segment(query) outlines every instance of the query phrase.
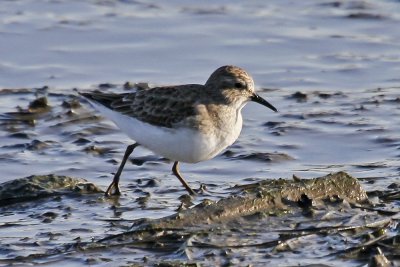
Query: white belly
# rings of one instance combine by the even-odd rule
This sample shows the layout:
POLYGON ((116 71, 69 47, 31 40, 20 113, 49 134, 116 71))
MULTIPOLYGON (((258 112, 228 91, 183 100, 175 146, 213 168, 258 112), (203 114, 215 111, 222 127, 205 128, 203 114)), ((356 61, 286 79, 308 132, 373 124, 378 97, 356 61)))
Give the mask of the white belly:
POLYGON ((95 108, 101 112, 106 117, 110 119, 125 133, 133 140, 157 154, 174 161, 178 161, 192 163, 203 161, 214 157, 224 149, 232 144, 239 136, 242 126, 242 118, 239 110, 237 114, 234 123, 227 123, 225 129, 212 131, 206 134, 189 128, 175 128, 157 127, 128 116, 115 112, 99 104, 91 102, 95 108))

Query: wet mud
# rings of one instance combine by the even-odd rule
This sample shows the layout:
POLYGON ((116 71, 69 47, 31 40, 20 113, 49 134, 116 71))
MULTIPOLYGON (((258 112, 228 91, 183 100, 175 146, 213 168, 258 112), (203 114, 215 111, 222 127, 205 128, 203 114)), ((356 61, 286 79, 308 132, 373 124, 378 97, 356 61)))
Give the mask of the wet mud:
MULTIPOLYGON (((372 131, 383 132, 367 117, 373 106, 397 107, 396 92, 390 89, 368 90, 355 102, 351 94, 319 92, 290 93, 277 91, 289 107, 293 101, 302 105, 325 105, 323 110, 285 111, 275 121, 259 122, 259 129, 265 129, 277 140, 276 150, 264 151, 251 146, 245 150, 247 140, 239 141, 214 160, 224 168, 210 174, 211 179, 201 181, 197 196, 191 199, 170 175, 166 175, 171 163, 144 150, 132 158, 123 176, 122 196, 118 198, 105 198, 102 189, 106 188, 119 162, 124 149, 123 137, 112 124, 97 115, 72 93, 52 93, 50 87, 37 89, 1 90, 2 96, 21 104, 3 109, 0 125, 4 135, 1 146, 1 159, 8 167, 29 164, 36 173, 56 172, 60 175, 33 175, 23 178, 10 178, 0 185, 0 212, 4 221, 0 224, 2 245, 0 263, 7 265, 74 263, 96 265, 119 264, 157 265, 162 264, 173 266, 184 264, 226 265, 271 264, 282 264, 282 256, 286 265, 324 263, 328 266, 362 264, 385 266, 386 262, 397 265, 399 246, 399 184, 395 176, 387 176, 399 161, 370 161, 368 157, 340 166, 357 174, 372 170, 383 170, 385 175, 354 178, 343 171, 314 179, 308 174, 316 171, 312 168, 301 172, 294 171, 287 179, 251 177, 236 180, 233 186, 226 177, 219 182, 212 178, 220 173, 233 178, 238 176, 237 169, 230 170, 229 164, 245 166, 247 170, 259 169, 268 164, 269 168, 295 168, 296 164, 307 165, 307 159, 301 153, 307 141, 301 143, 291 140, 292 133, 306 133, 313 135, 330 130, 340 130, 345 136, 354 131, 361 135, 372 131), (348 107, 343 112, 331 111, 331 104, 348 107), (355 113, 367 118, 357 119, 355 113), (136 177, 130 178, 133 168, 136 177)), ((369 145, 382 147, 382 151, 397 149, 399 137, 391 130, 391 134, 380 135, 368 139, 369 145)), ((135 85, 128 87, 98 85, 103 90, 136 90, 135 85)), ((329 170, 339 169, 334 165, 328 165, 329 170)))
POLYGON ((399 92, 400 6, 398 1, 385 0, 313 1, 273 0, 269 1, 202 3, 194 1, 64 1, 15 0, 2 2, 0 9, 0 177, 0 265, 99 266, 399 266, 399 243, 400 103, 399 92), (189 197, 171 172, 172 163, 139 147, 127 162, 121 181, 122 195, 118 198, 105 198, 101 192, 108 186, 127 146, 132 142, 109 121, 101 117, 77 96, 76 91, 96 90, 118 92, 145 89, 152 86, 205 82, 211 71, 224 64, 234 64, 244 68, 253 76, 257 91, 277 108, 279 113, 266 112, 262 107, 249 103, 243 110, 244 127, 239 139, 223 153, 211 160, 195 164, 181 164, 181 172, 187 181, 199 194, 194 198, 189 197), (347 187, 321 183, 331 174, 358 178, 347 187), (322 193, 335 192, 320 200, 315 185, 322 193))
MULTIPOLYGON (((68 205, 81 201, 85 194, 91 193, 84 198, 87 203, 98 206, 105 205, 103 191, 81 179, 50 175, 26 177, 1 184, 0 199, 9 201, 0 207, 2 213, 12 210, 16 213, 24 213, 26 217, 37 220, 46 225, 47 232, 37 232, 35 237, 26 237, 3 244, 3 256, 0 263, 16 265, 67 262, 96 265, 110 263, 122 266, 131 264, 179 266, 204 265, 225 265, 236 264, 251 265, 257 256, 257 263, 272 264, 282 256, 286 258, 287 264, 299 263, 298 254, 306 255, 309 259, 314 258, 315 262, 328 262, 336 264, 342 262, 367 263, 371 266, 391 266, 397 262, 400 246, 398 228, 399 210, 390 208, 394 201, 399 201, 398 185, 392 185, 390 190, 378 194, 379 204, 369 196, 357 179, 341 172, 321 177, 305 180, 294 176, 292 180, 264 180, 253 183, 240 185, 230 188, 230 196, 216 201, 205 199, 200 204, 185 206, 191 201, 189 196, 181 198, 181 206, 175 214, 158 219, 148 219, 142 218, 129 223, 116 220, 109 220, 110 225, 94 232, 91 227, 71 228, 68 237, 56 230, 57 217, 69 218, 63 212, 81 212, 79 206, 68 209, 68 205), (32 214, 31 207, 40 203, 43 198, 48 198, 46 202, 58 202, 58 211, 48 211, 41 214, 32 214), (107 234, 110 228, 119 228, 119 233, 107 234), (312 243, 320 244, 317 251, 311 251, 312 243), (18 251, 18 246, 25 246, 25 252, 18 251), (10 195, 15 197, 10 202, 10 195)), ((19 222, 0 225, 2 230, 18 227, 19 222)))
POLYGON ((90 183, 84 179, 78 179, 65 176, 47 175, 38 176, 36 175, 31 176, 10 181, 0 184, 0 206, 4 206, 20 202, 29 201, 33 201, 39 198, 42 198, 60 195, 73 194, 96 193, 104 192, 92 183, 90 183))

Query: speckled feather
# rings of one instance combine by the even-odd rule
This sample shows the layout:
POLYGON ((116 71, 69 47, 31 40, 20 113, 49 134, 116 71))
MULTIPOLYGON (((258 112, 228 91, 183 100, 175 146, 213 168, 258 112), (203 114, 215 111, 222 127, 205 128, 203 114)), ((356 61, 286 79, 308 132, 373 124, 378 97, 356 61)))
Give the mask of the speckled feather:
POLYGON ((137 119, 144 122, 157 126, 172 128, 182 123, 189 127, 198 129, 203 127, 204 119, 213 118, 216 124, 222 115, 219 112, 236 100, 241 95, 245 88, 254 91, 254 85, 250 76, 243 70, 239 68, 231 66, 225 66, 216 70, 207 81, 205 85, 193 84, 174 86, 157 87, 124 94, 103 93, 99 91, 87 93, 81 93, 84 97, 101 104, 114 111, 137 119), (235 83, 239 83, 243 84, 243 89, 232 88, 235 83))
POLYGON ((199 85, 186 85, 182 86, 158 87, 145 90, 139 90, 133 93, 116 94, 110 93, 104 93, 96 91, 89 93, 82 93, 82 95, 103 105, 112 110, 154 125, 170 128, 186 118, 196 114, 195 106, 198 99, 190 97, 197 94, 199 90, 203 90, 205 86, 199 85))

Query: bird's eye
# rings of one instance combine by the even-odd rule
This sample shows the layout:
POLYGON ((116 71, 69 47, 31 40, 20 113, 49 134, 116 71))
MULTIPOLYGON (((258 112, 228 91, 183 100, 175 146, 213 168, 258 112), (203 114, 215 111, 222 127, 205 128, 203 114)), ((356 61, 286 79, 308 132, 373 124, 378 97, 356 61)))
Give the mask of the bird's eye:
POLYGON ((242 83, 238 82, 234 84, 235 88, 241 89, 245 87, 244 86, 242 83))

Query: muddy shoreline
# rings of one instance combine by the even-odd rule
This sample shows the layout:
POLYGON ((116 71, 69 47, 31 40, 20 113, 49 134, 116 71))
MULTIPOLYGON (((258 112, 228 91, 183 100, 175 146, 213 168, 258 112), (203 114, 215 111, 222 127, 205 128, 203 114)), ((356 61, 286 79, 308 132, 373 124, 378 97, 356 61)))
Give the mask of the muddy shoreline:
MULTIPOLYGON (((103 234, 96 236, 74 238, 66 243, 57 242, 51 247, 41 246, 41 241, 23 237, 11 246, 7 245, 10 250, 27 242, 38 246, 30 252, 28 247, 25 256, 19 255, 17 250, 0 259, 0 263, 13 265, 34 264, 41 262, 75 261, 84 256, 86 263, 96 264, 106 263, 113 260, 106 257, 96 258, 99 253, 105 255, 110 253, 123 259, 118 265, 125 265, 130 263, 175 266, 219 263, 224 265, 233 263, 239 258, 242 263, 252 263, 243 253, 248 250, 265 253, 268 257, 259 258, 257 262, 272 263, 270 257, 295 253, 307 253, 307 242, 323 242, 331 243, 329 247, 321 246, 319 260, 326 261, 331 257, 335 261, 367 263, 371 266, 394 266, 398 263, 399 239, 398 226, 400 210, 390 208, 393 203, 399 200, 400 191, 374 192, 373 195, 379 197, 379 204, 370 200, 372 194, 368 195, 356 179, 342 172, 318 178, 304 180, 297 178, 290 180, 267 180, 231 187, 231 196, 218 201, 204 200, 197 205, 187 204, 194 200, 187 195, 182 195, 180 208, 177 213, 158 219, 148 219, 144 218, 136 220, 119 233, 108 235, 105 227, 103 234), (153 253, 161 255, 158 259, 148 256, 135 260, 135 251, 139 254, 153 253), (134 255, 128 256, 123 250, 129 250, 134 255), (345 240, 332 240, 345 236, 345 240)), ((60 207, 74 201, 83 198, 98 205, 104 205, 104 192, 95 185, 84 180, 63 176, 32 176, 0 184, 0 192, 1 212, 12 210, 17 213, 21 212, 30 217, 28 208, 45 199, 50 202, 57 198, 60 207)), ((42 223, 47 224, 49 233, 53 232, 52 227, 53 219, 61 214, 47 212, 42 215, 42 223)), ((1 225, 2 230, 15 226, 9 225, 1 225)), ((75 229, 75 233, 85 233, 84 229, 75 229)), ((49 239, 57 240, 53 233, 49 239)))
MULTIPOLYGON (((312 142, 323 150, 326 143, 337 142, 329 138, 344 135, 336 144, 345 149, 349 137, 356 145, 362 135, 367 141, 360 144, 374 148, 377 154, 396 148, 397 141, 396 135, 384 135, 368 140, 371 132, 380 132, 376 124, 355 122, 370 120, 376 115, 372 108, 377 105, 384 110, 393 110, 397 105, 395 89, 367 90, 355 101, 351 94, 310 92, 278 93, 289 108, 294 103, 306 106, 303 113, 286 110, 275 120, 257 123, 249 128, 257 135, 275 139, 276 150, 255 147, 247 140, 239 141, 217 158, 207 162, 207 171, 196 178, 196 169, 186 171, 190 182, 201 193, 193 199, 184 193, 170 173, 167 160, 140 150, 132 157, 122 180, 122 196, 117 198, 104 198, 102 190, 108 185, 125 146, 120 140, 125 138, 113 125, 85 107, 73 92, 53 93, 52 88, 44 87, 39 89, 1 90, 1 96, 21 104, 17 106, 3 107, 0 126, 5 135, 2 141, 2 158, 7 170, 19 171, 26 165, 42 174, 19 179, 9 178, 0 185, 0 208, 3 220, 0 225, 2 242, 1 263, 8 265, 41 264, 63 264, 128 265, 230 265, 263 264, 292 266, 298 264, 324 264, 328 266, 369 264, 375 266, 398 262, 399 188, 395 172, 397 161, 370 161, 369 154, 358 154, 357 163, 319 165, 304 168, 316 160, 312 153, 299 157, 298 152, 313 146, 299 145, 299 138, 318 137, 312 142), (248 172, 239 171, 262 170, 266 165, 269 169, 268 176, 283 169, 295 169, 299 166, 306 169, 287 179, 250 177, 248 172), (356 179, 343 172, 331 171, 347 169, 362 176, 356 179), (344 112, 331 111, 338 104, 344 106, 351 104, 344 112), (307 110, 308 105, 324 106, 324 111, 307 110), (394 175, 370 176, 383 171, 394 175), (58 175, 46 175, 50 170, 55 170, 58 175), (74 174, 88 179, 71 178, 74 174), (332 174, 320 175, 329 170, 332 174), (247 179, 237 179, 245 174, 247 179)), ((133 90, 134 84, 128 87, 109 84, 97 86, 103 90, 133 90)), ((353 153, 350 149, 346 153, 329 150, 338 148, 331 144, 326 155, 353 153)))

